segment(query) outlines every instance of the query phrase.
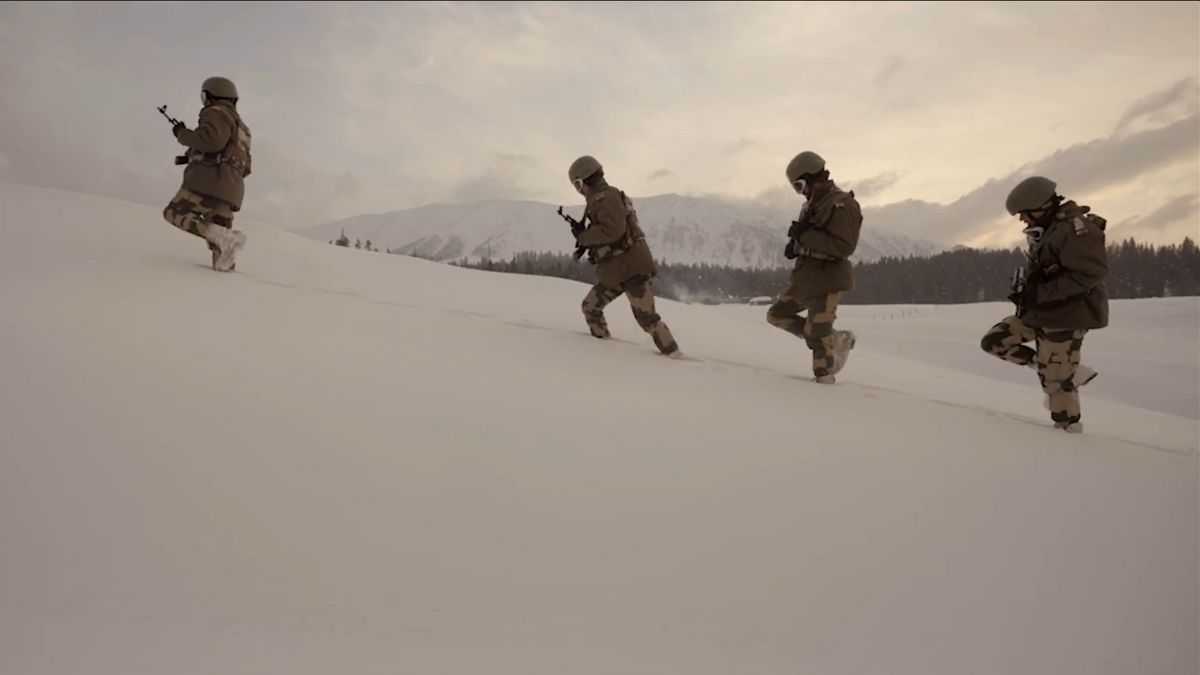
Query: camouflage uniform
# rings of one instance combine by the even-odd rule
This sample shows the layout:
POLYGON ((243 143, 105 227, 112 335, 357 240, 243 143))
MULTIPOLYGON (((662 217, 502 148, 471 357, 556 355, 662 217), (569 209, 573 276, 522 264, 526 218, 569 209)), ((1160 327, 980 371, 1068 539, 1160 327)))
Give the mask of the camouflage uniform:
POLYGON ((164 218, 170 223, 182 230, 204 239, 206 234, 200 229, 208 224, 217 225, 228 229, 232 228, 233 212, 230 204, 214 197, 196 193, 184 187, 180 189, 164 210, 164 218))
POLYGON ((1013 315, 994 325, 981 340, 983 350, 1006 361, 1025 366, 1036 367, 1043 390, 1048 397, 1052 420, 1062 428, 1081 420, 1079 396, 1074 378, 1079 365, 1083 340, 1088 330, 1102 328, 1108 325, 1108 297, 1104 282, 1107 275, 1107 255, 1104 232, 1106 220, 1088 212, 1090 208, 1068 201, 1057 207, 1045 231, 1031 246, 1024 276, 1033 284, 1030 299, 1013 315), (1037 349, 1026 346, 1033 341, 1037 349))
POLYGON ((605 307, 624 292, 628 295, 633 314, 640 327, 651 336, 660 351, 667 355, 677 352, 679 348, 667 326, 656 312, 650 283, 656 272, 652 256, 631 203, 622 191, 609 185, 600 178, 588 197, 585 214, 593 224, 577 234, 577 244, 588 249, 590 257, 597 265, 597 282, 582 302, 582 310, 592 336, 606 339, 610 334, 603 313, 605 307))
POLYGON ((815 376, 820 377, 832 374, 834 370, 835 333, 833 326, 840 294, 836 292, 816 297, 797 299, 789 295, 791 285, 780 297, 778 301, 769 308, 767 316, 768 322, 804 340, 812 352, 812 369, 815 376), (807 316, 802 318, 799 313, 807 309, 807 316))
POLYGON ((802 231, 789 245, 789 250, 796 254, 797 262, 787 286, 767 312, 767 322, 805 340, 812 353, 812 371, 819 379, 834 374, 840 366, 835 363, 834 355, 853 345, 853 336, 845 331, 835 331, 833 325, 841 292, 853 289, 853 269, 847 259, 856 249, 862 222, 861 208, 852 194, 841 191, 831 180, 815 190, 796 221, 802 231), (805 309, 808 315, 802 319, 799 315, 805 309))
POLYGON ((187 155, 189 162, 184 172, 182 187, 162 212, 165 220, 180 229, 206 240, 213 255, 214 265, 219 253, 207 235, 210 224, 232 229, 233 212, 240 210, 244 195, 244 177, 251 173, 250 147, 251 135, 231 101, 216 99, 201 110, 196 130, 181 128, 176 133, 177 142, 189 148, 187 155))

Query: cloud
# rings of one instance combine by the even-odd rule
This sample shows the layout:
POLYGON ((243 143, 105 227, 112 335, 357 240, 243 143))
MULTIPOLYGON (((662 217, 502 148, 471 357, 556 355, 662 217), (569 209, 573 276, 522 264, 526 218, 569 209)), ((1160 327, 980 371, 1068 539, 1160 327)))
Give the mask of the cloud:
MULTIPOLYGON (((776 185, 761 192, 749 201, 759 207, 770 210, 794 211, 799 208, 801 202, 795 191, 789 186, 782 186, 776 185)), ((732 200, 740 204, 742 200, 732 200)))
POLYGON ((1008 216, 1003 210, 1004 200, 1014 184, 1031 175, 1046 175, 1058 183, 1060 192, 1073 199, 1133 180, 1139 175, 1182 162, 1195 162, 1200 144, 1200 115, 1194 114, 1166 126, 1119 136, 1115 135, 1062 149, 1008 174, 991 179, 953 202, 942 205, 919 200, 912 200, 864 210, 864 217, 884 228, 945 244, 964 243, 997 233, 991 226, 1008 216))
POLYGON ((864 179, 846 182, 847 188, 854 190, 856 197, 864 198, 883 191, 892 186, 899 181, 900 175, 896 172, 890 171, 864 179))
POLYGON ((1165 90, 1152 93, 1139 99, 1129 106, 1118 121, 1114 130, 1114 135, 1123 132, 1141 120, 1153 124, 1162 124, 1175 120, 1184 115, 1196 112, 1200 105, 1200 86, 1196 78, 1184 78, 1165 90))
POLYGON ((880 69, 874 79, 876 85, 883 85, 889 82, 902 70, 906 67, 908 63, 906 59, 900 56, 896 56, 889 59, 880 69))
POLYGON ((292 147, 280 146, 272 139, 256 140, 252 147, 255 171, 246 180, 248 198, 245 203, 244 216, 250 219, 278 224, 286 227, 304 224, 315 218, 331 220, 347 210, 357 210, 363 196, 379 187, 359 174, 348 172, 332 172, 292 147))
POLYGON ((1148 231, 1161 230, 1180 223, 1186 223, 1194 227, 1200 214, 1200 193, 1193 193, 1176 197, 1144 217, 1134 217, 1121 224, 1121 231, 1134 230, 1148 231))
POLYGON ((535 159, 526 155, 514 153, 495 153, 490 156, 487 167, 481 172, 457 185, 449 191, 449 200, 467 202, 491 199, 522 199, 534 196, 539 191, 527 187, 527 177, 539 166, 535 159))
MULTIPOLYGON (((928 203, 951 200, 1051 149, 1096 137, 1117 125, 1121 136, 1133 137, 1186 118, 1195 90, 1197 4, 1085 4, 980 4, 612 3, 12 3, 0 3, 0 89, 21 95, 0 97, 0 179, 161 204, 178 188, 174 141, 153 107, 166 102, 192 123, 200 80, 217 73, 232 77, 244 93, 240 107, 254 134, 255 172, 247 182, 246 215, 293 228, 362 213, 492 196, 557 200, 574 195, 564 177, 566 166, 579 154, 596 153, 619 186, 639 195, 665 189, 749 199, 770 187, 763 198, 795 208, 796 196, 780 185, 783 165, 799 149, 813 147, 863 178, 859 194, 895 194, 886 184, 888 167, 903 167, 904 188, 928 203), (1086 26, 1091 40, 1057 40, 1060 25, 1086 26), (1015 90, 1056 92, 1035 106, 1015 90), (1163 91, 1144 97, 1147 80, 1163 91)), ((932 229, 953 236, 989 224, 967 208, 932 229)), ((1135 194, 1114 195, 1126 214, 1142 208, 1135 194)), ((1160 202, 1194 189, 1176 180, 1160 202)), ((1107 172, 1106 164, 1077 170, 1107 172)), ((1084 152, 1077 161, 1099 162, 1084 152)))
POLYGON ((758 141, 747 138, 742 138, 725 147, 724 153, 728 155, 734 155, 754 148, 759 145, 758 141))
MULTIPOLYGON (((1017 239, 1016 229, 1002 227, 1008 216, 1003 207, 1007 194, 1018 181, 1031 175, 1044 175, 1053 178, 1067 198, 1080 199, 1131 182, 1165 168, 1194 166, 1200 153, 1200 113, 1193 113, 1161 126, 1107 136, 1063 148, 1005 174, 987 180, 952 202, 943 204, 917 199, 864 208, 864 226, 879 228, 948 245, 972 242, 993 245, 1005 245, 1017 239)), ((1110 226, 1160 232, 1174 225, 1187 224, 1190 216, 1194 225, 1195 195, 1189 194, 1170 198, 1164 206, 1146 217, 1123 223, 1110 222, 1110 226)), ((885 190, 899 180, 897 172, 886 172, 858 181, 846 181, 846 186, 862 197, 885 190)), ((757 195, 753 201, 764 208, 777 209, 795 208, 796 196, 784 186, 774 186, 757 195)), ((1167 93, 1178 91, 1178 83, 1167 90, 1144 97, 1129 107, 1129 111, 1148 111, 1152 107, 1141 102, 1173 100, 1167 93)))

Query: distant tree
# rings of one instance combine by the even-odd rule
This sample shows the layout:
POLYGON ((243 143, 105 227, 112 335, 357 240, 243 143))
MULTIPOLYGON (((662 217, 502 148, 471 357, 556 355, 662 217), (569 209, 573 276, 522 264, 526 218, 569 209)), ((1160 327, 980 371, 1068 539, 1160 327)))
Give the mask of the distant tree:
MULTIPOLYGON (((1005 301, 1014 270, 1024 265, 1026 256, 1020 249, 978 250, 965 247, 926 257, 888 257, 855 265, 855 289, 842 296, 843 304, 945 304, 1005 301)), ((1138 244, 1132 240, 1110 244, 1108 287, 1111 298, 1200 295, 1200 249, 1190 237, 1180 245, 1156 247, 1138 244)), ((744 302, 759 296, 773 297, 788 284, 791 267, 748 269, 723 266, 671 264, 659 262, 655 293, 667 298, 699 303, 744 302)), ((501 272, 552 276, 593 283, 593 267, 566 254, 543 252, 520 252, 503 261, 484 257, 473 264, 466 257, 454 265, 501 272)))

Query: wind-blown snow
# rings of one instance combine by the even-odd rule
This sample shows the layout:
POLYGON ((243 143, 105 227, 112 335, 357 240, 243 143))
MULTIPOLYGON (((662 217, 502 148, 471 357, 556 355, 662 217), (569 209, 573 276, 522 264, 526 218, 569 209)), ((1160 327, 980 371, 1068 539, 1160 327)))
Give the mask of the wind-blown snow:
POLYGON ((0 261, 0 672, 24 675, 258 673, 716 674, 747 673, 1176 675, 1197 672, 1200 617, 1196 298, 1113 303, 1113 328, 1090 335, 1083 354, 1102 376, 1084 391, 1085 435, 1049 430, 1034 375, 982 354, 978 337, 1008 309, 1000 304, 947 307, 845 307, 842 323, 859 334, 859 346, 835 387, 807 382, 807 352, 800 342, 762 322, 764 308, 658 305, 692 362, 660 358, 620 298, 608 311, 616 342, 587 337, 578 308, 587 286, 559 279, 496 274, 334 247, 252 223, 237 274, 213 273, 202 243, 167 226, 153 208, 41 189, 0 186, 4 239, 0 261))

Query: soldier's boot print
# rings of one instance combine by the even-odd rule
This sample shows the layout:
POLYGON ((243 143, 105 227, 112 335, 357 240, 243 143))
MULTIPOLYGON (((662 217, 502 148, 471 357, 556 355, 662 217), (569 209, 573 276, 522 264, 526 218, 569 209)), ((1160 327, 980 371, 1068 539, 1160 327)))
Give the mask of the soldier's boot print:
POLYGON ((634 317, 641 328, 651 336, 656 346, 662 354, 669 356, 679 353, 679 347, 668 327, 656 312, 654 299, 651 289, 649 277, 637 277, 624 284, 624 289, 628 297, 634 317))
POLYGON ((587 324, 592 335, 597 338, 603 339, 611 337, 604 314, 604 308, 623 292, 621 288, 611 288, 596 283, 583 300, 581 308, 587 324))
POLYGON ((1003 360, 1019 365, 1036 368, 1036 350, 1024 343, 1033 342, 1037 338, 1035 330, 1027 326, 1015 316, 1010 316, 993 326, 983 337, 981 341, 981 348, 986 352, 1003 360))
POLYGON ((1060 331, 1044 331, 1038 338, 1037 360, 1039 375, 1044 391, 1048 398, 1051 417, 1056 427, 1071 432, 1082 432, 1079 392, 1074 380, 1079 364, 1082 343, 1086 330, 1064 330, 1060 331))

